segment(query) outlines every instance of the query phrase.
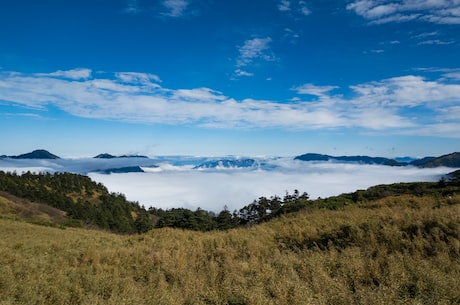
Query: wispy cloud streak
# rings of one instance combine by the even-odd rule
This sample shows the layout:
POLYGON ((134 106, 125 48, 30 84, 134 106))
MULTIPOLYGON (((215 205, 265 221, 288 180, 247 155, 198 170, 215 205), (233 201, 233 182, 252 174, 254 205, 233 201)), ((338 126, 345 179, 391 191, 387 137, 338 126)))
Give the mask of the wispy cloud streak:
POLYGON ((271 51, 270 44, 273 40, 269 37, 264 38, 255 38, 246 40, 242 46, 238 47, 238 51, 239 55, 236 61, 236 68, 234 74, 236 76, 253 76, 254 74, 245 70, 247 68, 251 66, 254 62, 259 61, 274 61, 275 57, 271 51))
POLYGON ((352 11, 375 24, 381 24, 393 22, 405 22, 415 20, 441 24, 460 24, 460 2, 456 0, 404 0, 395 2, 390 0, 357 0, 347 5, 347 9, 352 11))
POLYGON ((189 5, 189 2, 185 0, 163 0, 163 5, 166 9, 167 11, 163 14, 170 17, 179 17, 183 16, 187 9, 189 5))
MULTIPOLYGON (((43 111, 40 115, 45 116, 49 106, 56 107, 75 116, 89 118, 115 120, 148 124, 186 124, 198 127, 221 128, 274 128, 307 130, 316 129, 359 128, 363 130, 382 131, 404 134, 418 134, 423 129, 426 134, 451 137, 460 137, 460 120, 451 113, 457 113, 460 102, 460 86, 459 79, 446 73, 441 79, 431 80, 415 75, 397 77, 340 88, 336 86, 317 86, 313 84, 303 84, 292 89, 294 96, 291 102, 282 102, 247 98, 240 101, 207 87, 171 89, 162 86, 160 77, 154 74, 133 72, 119 72, 110 77, 84 69, 46 73, 25 74, 16 72, 0 72, 0 100, 6 103, 43 111)), ((249 48, 243 52, 247 61, 259 56, 260 51, 249 48)))
POLYGON ((278 9, 282 12, 291 13, 295 12, 300 14, 301 15, 307 16, 311 14, 311 12, 307 5, 308 4, 304 1, 298 1, 281 0, 278 5, 278 9))

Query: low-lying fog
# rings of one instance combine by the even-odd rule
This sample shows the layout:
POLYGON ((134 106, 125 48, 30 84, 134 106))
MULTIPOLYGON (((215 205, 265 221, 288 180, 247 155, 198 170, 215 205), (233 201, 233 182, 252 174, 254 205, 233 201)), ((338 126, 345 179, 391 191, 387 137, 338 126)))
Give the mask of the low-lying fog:
POLYGON ((250 203, 261 196, 284 195, 286 191, 292 193, 295 189, 309 194, 310 198, 325 197, 367 188, 374 185, 398 182, 425 181, 438 181, 441 175, 453 170, 445 168, 421 169, 410 167, 394 167, 370 165, 340 164, 320 163, 301 166, 298 170, 288 170, 254 171, 244 170, 182 171, 164 171, 156 173, 134 173, 105 175, 101 174, 90 174, 91 178, 106 185, 109 190, 124 193, 128 199, 138 201, 147 207, 152 206, 161 208, 184 207, 194 210, 199 207, 206 210, 219 211, 223 209, 225 205, 231 210, 238 209, 250 203))
POLYGON ((258 159, 255 166, 247 168, 220 168, 194 169, 195 166, 210 160, 207 158, 163 157, 154 159, 140 158, 98 159, 17 160, 11 159, 0 159, 0 170, 22 172, 29 171, 70 172, 86 174, 95 181, 103 183, 111 191, 125 194, 128 200, 137 201, 146 207, 168 208, 183 207, 194 210, 199 207, 203 209, 218 212, 226 206, 232 211, 240 208, 263 196, 269 197, 273 195, 285 196, 286 191, 292 193, 295 189, 309 194, 311 198, 325 197, 367 188, 374 185, 401 182, 426 181, 438 181, 441 176, 456 169, 443 167, 428 169, 422 169, 410 166, 398 167, 344 163, 295 161, 289 158, 258 159), (96 171, 111 168, 118 168, 127 166, 139 166, 146 172, 136 173, 103 174, 96 171))

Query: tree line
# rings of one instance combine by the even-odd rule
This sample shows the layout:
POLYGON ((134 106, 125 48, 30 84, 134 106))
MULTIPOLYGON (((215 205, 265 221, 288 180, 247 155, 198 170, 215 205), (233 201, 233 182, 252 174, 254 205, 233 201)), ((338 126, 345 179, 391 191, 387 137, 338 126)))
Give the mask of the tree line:
POLYGON ((287 193, 283 198, 276 195, 268 198, 262 197, 245 206, 239 210, 235 210, 231 213, 226 206, 220 213, 210 212, 199 208, 195 211, 182 208, 175 208, 166 210, 154 208, 149 209, 150 213, 159 218, 156 227, 172 227, 202 231, 219 230, 228 230, 236 227, 256 224, 267 221, 273 218, 281 215, 298 211, 309 205, 310 201, 307 193, 300 194, 298 190, 294 190, 292 194, 287 193))

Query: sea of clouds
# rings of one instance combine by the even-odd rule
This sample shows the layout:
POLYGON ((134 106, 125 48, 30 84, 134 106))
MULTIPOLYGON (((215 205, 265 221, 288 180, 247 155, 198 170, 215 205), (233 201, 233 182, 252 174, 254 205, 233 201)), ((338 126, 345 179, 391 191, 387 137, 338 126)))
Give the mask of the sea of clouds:
POLYGON ((88 175, 92 179, 105 185, 110 191, 125 194, 128 200, 137 201, 146 207, 155 207, 164 209, 182 207, 194 210, 198 208, 218 212, 226 206, 231 211, 241 208, 262 196, 269 197, 274 195, 283 196, 288 192, 292 193, 295 189, 309 194, 312 199, 331 196, 366 188, 374 185, 401 182, 428 181, 437 181, 444 175, 457 169, 443 167, 424 169, 411 166, 399 167, 327 162, 307 162, 295 160, 291 158, 270 158, 257 160, 259 165, 248 168, 222 168, 200 169, 193 168, 209 159, 196 157, 161 157, 152 159, 144 158, 95 159, 21 160, 7 159, 0 159, 0 171, 14 171, 21 173, 26 171, 71 172, 88 175), (127 166, 140 166, 145 172, 137 173, 103 174, 97 171, 112 168, 118 168, 127 166))

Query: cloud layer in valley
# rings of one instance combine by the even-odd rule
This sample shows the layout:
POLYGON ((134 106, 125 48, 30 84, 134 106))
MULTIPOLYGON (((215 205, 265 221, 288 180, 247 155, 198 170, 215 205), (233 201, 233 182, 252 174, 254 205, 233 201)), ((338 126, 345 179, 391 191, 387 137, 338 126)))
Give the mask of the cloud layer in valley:
POLYGON ((39 172, 71 172, 85 174, 97 182, 101 182, 111 191, 125 194, 127 199, 138 202, 147 207, 168 208, 183 207, 194 210, 199 207, 208 210, 218 212, 226 206, 231 210, 238 209, 263 196, 268 197, 275 195, 284 196, 286 192, 292 193, 295 189, 309 194, 311 198, 327 197, 370 187, 374 185, 401 182, 428 181, 438 181, 442 175, 449 173, 456 169, 442 167, 430 169, 422 169, 411 166, 397 167, 374 165, 364 165, 349 163, 319 162, 306 162, 293 160, 289 158, 256 158, 254 166, 239 168, 194 168, 198 165, 217 159, 202 157, 158 157, 154 159, 144 158, 126 158, 104 159, 94 158, 41 160, 0 158, 0 170, 21 173, 26 171, 39 172), (102 174, 97 171, 120 167, 141 166, 145 173, 102 174))
POLYGON ((300 164, 294 161, 296 168, 286 168, 268 171, 258 170, 254 171, 244 170, 197 171, 185 170, 164 171, 155 173, 138 173, 103 175, 99 174, 90 174, 91 178, 106 185, 110 190, 125 193, 128 199, 138 201, 147 207, 152 206, 159 208, 185 207, 194 210, 199 207, 208 210, 218 212, 226 206, 231 210, 238 209, 250 203, 261 196, 269 197, 273 195, 285 196, 286 191, 291 193, 296 189, 302 192, 307 192, 313 200, 318 197, 327 197, 366 188, 378 184, 418 181, 438 181, 443 174, 454 171, 450 168, 422 169, 411 167, 395 167, 368 165, 322 163, 300 164))

